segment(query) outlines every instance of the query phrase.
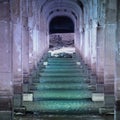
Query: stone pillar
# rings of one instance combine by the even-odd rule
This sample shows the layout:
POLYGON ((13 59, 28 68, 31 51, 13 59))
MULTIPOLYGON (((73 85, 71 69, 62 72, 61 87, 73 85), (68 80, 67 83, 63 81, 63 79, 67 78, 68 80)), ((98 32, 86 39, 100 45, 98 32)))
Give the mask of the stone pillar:
POLYGON ((89 22, 90 29, 90 33, 89 40, 90 38, 89 45, 89 62, 90 60, 89 65, 90 79, 91 86, 92 84, 95 88, 96 82, 96 45, 97 35, 96 20, 92 19, 94 20, 90 19, 89 22))
POLYGON ((105 27, 103 26, 98 26, 97 29, 97 41, 96 46, 97 54, 96 58, 97 56, 96 60, 97 59, 96 67, 97 81, 96 88, 96 92, 100 93, 104 93, 104 44, 105 32, 104 34, 105 30, 105 27))
POLYGON ((22 104, 22 84, 23 80, 22 73, 22 38, 21 40, 22 35, 21 24, 22 26, 21 11, 22 13, 21 8, 21 2, 19 1, 14 0, 12 1, 11 2, 11 15, 13 27, 13 50, 12 48, 13 52, 13 81, 14 97, 14 107, 15 109, 21 106, 22 104))
POLYGON ((115 116, 114 120, 119 120, 120 118, 120 1, 118 0, 117 5, 117 27, 116 42, 116 57, 115 55, 116 59, 115 57, 116 62, 115 65, 115 115, 113 116, 115 116))
POLYGON ((12 37, 11 39, 12 30, 10 20, 10 2, 9 4, 8 0, 3 0, 1 1, 0 2, 0 33, 0 120, 11 120, 14 118, 12 117, 13 111, 13 91, 12 87, 13 83, 12 66, 12 37))
POLYGON ((104 52, 105 52, 104 69, 104 85, 105 101, 105 106, 108 107, 113 107, 114 105, 114 72, 115 68, 114 63, 115 61, 114 56, 115 58, 114 52, 115 42, 116 26, 115 24, 106 24, 105 35, 106 39, 105 37, 105 48, 104 52))
POLYGON ((89 49, 90 49, 89 42, 89 29, 88 25, 86 25, 85 32, 84 46, 83 50, 84 48, 84 59, 86 64, 90 63, 89 62, 89 58, 90 60, 89 56, 90 58, 89 53, 90 52, 89 49))
POLYGON ((25 1, 23 0, 22 3, 22 62, 23 76, 23 92, 28 92, 28 90, 29 84, 28 86, 29 80, 29 35, 28 20, 28 3, 27 2, 29 1, 25 1))
POLYGON ((97 34, 97 29, 96 20, 93 20, 92 24, 91 33, 91 68, 93 73, 96 74, 96 48, 97 34))
POLYGON ((28 23, 28 17, 24 16, 22 16, 22 59, 23 73, 23 81, 24 83, 28 83, 29 69, 29 38, 28 23))
POLYGON ((109 107, 113 108, 114 106, 114 79, 115 63, 115 48, 116 32, 116 7, 117 9, 116 4, 116 0, 112 1, 113 0, 106 0, 106 11, 105 28, 105 36, 104 49, 105 47, 104 51, 105 55, 104 53, 104 87, 105 103, 105 107, 109 107))
MULTIPOLYGON (((33 56, 33 45, 32 32, 32 28, 30 28, 29 31, 29 69, 31 73, 34 66, 34 65, 33 62, 34 64, 33 59, 34 61, 33 56)), ((29 19, 30 19, 30 18, 29 17, 29 19)))

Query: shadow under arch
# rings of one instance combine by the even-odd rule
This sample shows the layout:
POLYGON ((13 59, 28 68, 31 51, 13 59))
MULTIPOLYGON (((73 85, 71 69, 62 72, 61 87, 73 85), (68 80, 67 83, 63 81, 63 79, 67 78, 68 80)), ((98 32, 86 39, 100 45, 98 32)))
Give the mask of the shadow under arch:
POLYGON ((53 17, 49 23, 49 34, 58 33, 74 33, 74 23, 72 19, 70 17, 66 16, 55 16, 54 19, 53 17))

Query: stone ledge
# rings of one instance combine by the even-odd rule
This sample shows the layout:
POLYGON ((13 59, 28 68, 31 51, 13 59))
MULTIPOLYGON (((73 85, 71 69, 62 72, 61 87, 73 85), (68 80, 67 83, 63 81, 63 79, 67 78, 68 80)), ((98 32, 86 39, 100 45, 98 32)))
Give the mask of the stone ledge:
POLYGON ((103 108, 99 108, 99 113, 101 114, 114 115, 114 108, 111 108, 107 107, 109 108, 105 107, 101 107, 103 108))
POLYGON ((18 107, 15 107, 14 110, 14 115, 25 115, 26 111, 26 107, 22 106, 18 107))
POLYGON ((13 120, 13 118, 12 111, 0 111, 0 120, 13 120))
POLYGON ((105 98, 104 97, 104 93, 92 93, 92 101, 97 102, 103 102, 105 98))

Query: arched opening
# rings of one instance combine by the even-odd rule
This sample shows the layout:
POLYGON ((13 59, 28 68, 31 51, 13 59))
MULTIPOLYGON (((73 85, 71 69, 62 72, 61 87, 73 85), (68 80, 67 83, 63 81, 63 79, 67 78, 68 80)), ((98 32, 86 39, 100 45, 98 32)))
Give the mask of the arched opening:
POLYGON ((54 17, 50 22, 49 28, 49 32, 50 34, 57 33, 74 33, 74 23, 73 22, 69 17, 65 16, 56 16, 58 17, 54 17))
POLYGON ((69 51, 74 51, 74 23, 72 19, 67 16, 57 16, 53 18, 52 19, 49 24, 49 49, 53 51, 58 50, 56 51, 61 51, 65 53, 69 51))

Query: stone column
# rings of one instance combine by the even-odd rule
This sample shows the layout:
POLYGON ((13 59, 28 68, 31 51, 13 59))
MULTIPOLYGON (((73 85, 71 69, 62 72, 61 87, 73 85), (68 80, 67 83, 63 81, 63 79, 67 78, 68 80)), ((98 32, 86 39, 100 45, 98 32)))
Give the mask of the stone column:
POLYGON ((95 74, 96 72, 96 47, 97 33, 97 27, 96 20, 93 20, 92 24, 91 33, 91 68, 93 73, 95 74))
POLYGON ((26 83, 28 82, 29 70, 29 38, 28 23, 28 17, 24 16, 22 16, 22 60, 23 74, 23 82, 26 83))
POLYGON ((96 59, 97 60, 96 63, 97 61, 96 66, 97 82, 96 87, 96 92, 100 93, 104 93, 104 40, 105 36, 104 31, 105 33, 105 27, 103 26, 98 26, 97 29, 97 39, 96 48, 97 52, 96 50, 97 54, 96 58, 97 57, 96 59))
POLYGON ((96 47, 97 33, 96 19, 92 19, 94 20, 90 19, 89 21, 90 31, 90 37, 89 35, 90 39, 89 46, 90 46, 89 53, 90 54, 89 57, 89 62, 90 60, 89 66, 90 78, 90 82, 92 86, 94 86, 95 89, 96 81, 96 47))
POLYGON ((12 48, 13 52, 13 81, 14 97, 14 107, 15 109, 21 106, 22 104, 22 84, 23 80, 22 71, 22 37, 21 39, 22 35, 22 29, 21 31, 22 27, 21 29, 22 22, 21 15, 22 10, 21 12, 21 2, 19 1, 14 0, 12 1, 11 2, 11 15, 13 27, 13 50, 12 48))
POLYGON ((28 20, 28 2, 27 4, 28 1, 23 0, 22 3, 22 62, 23 76, 23 92, 28 92, 28 88, 29 78, 29 35, 28 20))
POLYGON ((115 48, 116 52, 116 54, 115 58, 116 56, 115 61, 116 59, 115 68, 115 115, 113 116, 115 116, 114 120, 119 120, 120 118, 120 1, 118 0, 117 5, 117 27, 116 42, 116 50, 115 48))
POLYGON ((10 2, 9 4, 8 0, 3 0, 1 1, 0 2, 0 33, 0 120, 12 120, 13 103, 13 91, 12 87, 13 83, 12 66, 12 37, 11 39, 12 30, 10 20, 10 2))
POLYGON ((105 38, 106 36, 105 41, 105 52, 104 50, 105 54, 104 67, 104 84, 105 100, 105 106, 108 107, 113 107, 114 105, 114 71, 115 70, 114 66, 115 68, 114 63, 115 62, 114 59, 115 55, 114 54, 115 41, 115 37, 116 31, 115 33, 116 25, 112 24, 114 25, 107 24, 106 27, 105 35, 106 33, 105 38))
POLYGON ((84 60, 86 64, 89 64, 89 58, 90 60, 89 56, 90 58, 89 53, 89 48, 90 50, 89 41, 89 29, 88 25, 86 25, 85 32, 84 46, 83 50, 84 48, 84 60))
POLYGON ((33 46, 33 29, 35 22, 35 21, 34 17, 35 19, 34 15, 35 15, 34 11, 33 11, 35 7, 33 7, 32 3, 33 5, 33 1, 31 1, 29 0, 28 3, 28 9, 29 7, 28 16, 28 21, 29 35, 29 70, 31 74, 33 67, 34 69, 34 59, 33 46))
POLYGON ((116 0, 112 1, 113 0, 106 0, 106 12, 105 29, 105 36, 104 49, 105 47, 104 51, 105 55, 104 53, 104 87, 105 103, 105 107, 113 108, 114 106, 114 79, 115 63, 115 48, 116 32, 116 8, 117 8, 116 4, 116 0))

